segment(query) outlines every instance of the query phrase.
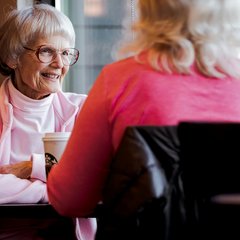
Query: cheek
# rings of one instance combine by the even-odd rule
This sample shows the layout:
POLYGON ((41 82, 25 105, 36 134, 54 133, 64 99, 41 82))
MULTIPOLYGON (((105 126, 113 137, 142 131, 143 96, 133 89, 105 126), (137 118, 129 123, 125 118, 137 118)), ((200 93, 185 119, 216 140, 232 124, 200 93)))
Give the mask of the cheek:
POLYGON ((34 84, 37 80, 38 82, 38 80, 40 76, 39 77, 39 72, 38 72, 31 68, 27 68, 29 69, 25 69, 22 71, 20 71, 20 73, 22 81, 25 81, 23 82, 30 84, 34 84))
POLYGON ((39 72, 37 71, 31 71, 33 72, 28 71, 30 72, 25 74, 28 74, 24 76, 26 76, 26 79, 30 79, 27 81, 34 83, 32 84, 39 82, 41 78, 39 72))
POLYGON ((69 67, 67 66, 63 68, 62 71, 62 78, 64 78, 68 72, 69 71, 69 67))
POLYGON ((29 78, 34 79, 38 79, 40 76, 40 70, 42 69, 39 65, 35 64, 32 62, 33 63, 28 63, 27 68, 25 64, 25 66, 21 66, 19 70, 19 71, 23 77, 23 79, 27 79, 29 78))

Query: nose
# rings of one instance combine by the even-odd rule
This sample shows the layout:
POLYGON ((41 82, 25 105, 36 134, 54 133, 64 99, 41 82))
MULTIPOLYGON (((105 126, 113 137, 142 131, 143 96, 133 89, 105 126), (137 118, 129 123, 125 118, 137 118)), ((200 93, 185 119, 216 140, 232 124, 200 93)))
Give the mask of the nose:
POLYGON ((53 61, 52 64, 55 64, 57 67, 62 68, 63 68, 64 64, 63 65, 63 60, 61 54, 62 53, 56 52, 56 56, 53 61))

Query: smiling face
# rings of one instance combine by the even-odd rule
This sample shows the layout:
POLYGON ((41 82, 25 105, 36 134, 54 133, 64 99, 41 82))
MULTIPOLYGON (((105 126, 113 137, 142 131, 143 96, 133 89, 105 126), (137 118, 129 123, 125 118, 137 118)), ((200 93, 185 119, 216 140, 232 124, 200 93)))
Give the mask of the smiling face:
MULTIPOLYGON (((65 66, 62 61, 61 55, 57 53, 57 56, 52 62, 48 63, 41 63, 37 57, 35 51, 26 50, 19 58, 18 62, 13 64, 17 65, 16 66, 15 71, 15 77, 13 81, 14 86, 22 93, 27 96, 33 99, 41 99, 50 94, 61 90, 63 80, 69 69, 69 66, 65 66)), ((64 38, 60 36, 55 36, 47 38, 41 39, 36 42, 30 46, 25 46, 36 50, 39 46, 44 45, 52 47, 58 50, 60 50, 71 47, 69 42, 64 38)))

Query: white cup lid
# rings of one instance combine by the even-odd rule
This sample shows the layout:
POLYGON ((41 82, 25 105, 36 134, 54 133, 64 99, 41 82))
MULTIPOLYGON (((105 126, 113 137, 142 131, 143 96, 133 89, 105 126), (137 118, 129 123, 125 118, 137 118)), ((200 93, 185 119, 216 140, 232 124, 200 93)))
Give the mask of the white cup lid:
POLYGON ((65 140, 69 138, 71 134, 71 132, 47 132, 49 133, 45 133, 43 139, 44 140, 52 141, 55 140, 53 141, 58 140, 65 140))

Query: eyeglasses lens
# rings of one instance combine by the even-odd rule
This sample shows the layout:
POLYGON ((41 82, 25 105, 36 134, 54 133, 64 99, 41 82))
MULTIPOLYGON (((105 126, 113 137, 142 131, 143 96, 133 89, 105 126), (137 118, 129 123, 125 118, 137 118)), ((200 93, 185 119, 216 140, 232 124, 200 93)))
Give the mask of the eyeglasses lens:
POLYGON ((56 58, 58 53, 60 53, 64 65, 72 65, 77 62, 79 54, 79 51, 76 49, 72 48, 68 48, 61 51, 59 51, 53 48, 45 46, 42 46, 38 51, 38 57, 40 61, 44 63, 48 63, 52 61, 56 58))

